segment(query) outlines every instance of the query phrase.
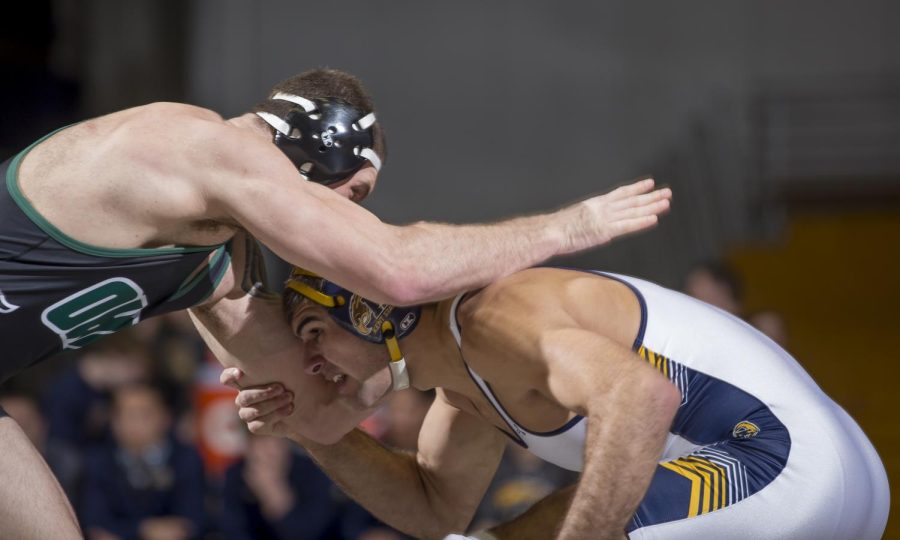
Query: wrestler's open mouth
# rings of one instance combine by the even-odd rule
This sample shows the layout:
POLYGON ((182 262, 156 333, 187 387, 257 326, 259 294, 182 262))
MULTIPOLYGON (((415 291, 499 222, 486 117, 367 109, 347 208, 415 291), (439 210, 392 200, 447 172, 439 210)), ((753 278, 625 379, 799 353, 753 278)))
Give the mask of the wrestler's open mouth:
POLYGON ((331 378, 331 382, 338 384, 342 383, 346 378, 346 375, 342 373, 334 374, 331 378))

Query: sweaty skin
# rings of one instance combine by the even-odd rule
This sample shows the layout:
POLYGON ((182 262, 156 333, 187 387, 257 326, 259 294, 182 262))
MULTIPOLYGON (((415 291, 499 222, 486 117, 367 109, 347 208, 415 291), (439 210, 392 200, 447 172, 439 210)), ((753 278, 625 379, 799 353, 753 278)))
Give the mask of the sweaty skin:
MULTIPOLYGON (((304 445, 325 470, 353 497, 384 521, 418 538, 441 538, 450 533, 465 530, 499 463, 509 428, 467 373, 462 360, 490 384, 509 414, 529 430, 546 432, 558 428, 577 413, 588 419, 582 479, 576 488, 550 496, 522 518, 492 531, 500 538, 609 538, 624 538, 624 527, 642 498, 663 448, 665 437, 680 400, 677 389, 631 350, 640 322, 640 307, 634 295, 621 283, 591 274, 557 269, 531 269, 509 276, 466 298, 456 314, 462 330, 462 354, 448 328, 449 300, 424 308, 418 327, 401 342, 414 388, 438 388, 436 398, 421 428, 416 455, 389 450, 357 429, 328 447, 308 441, 292 429, 292 419, 274 408, 269 396, 280 395, 272 385, 240 393, 240 414, 254 432, 285 435, 304 445)), ((338 371, 357 384, 388 361, 382 346, 364 342, 336 325, 322 308, 306 301, 292 314, 295 327, 304 321, 298 335, 306 346, 306 362, 325 363, 316 373, 326 380, 338 371)), ((240 374, 226 369, 222 381, 232 383, 240 374)), ((341 397, 351 411, 352 394, 341 397)), ((287 382, 303 376, 296 372, 287 382)), ((352 383, 342 382, 333 391, 352 383)))

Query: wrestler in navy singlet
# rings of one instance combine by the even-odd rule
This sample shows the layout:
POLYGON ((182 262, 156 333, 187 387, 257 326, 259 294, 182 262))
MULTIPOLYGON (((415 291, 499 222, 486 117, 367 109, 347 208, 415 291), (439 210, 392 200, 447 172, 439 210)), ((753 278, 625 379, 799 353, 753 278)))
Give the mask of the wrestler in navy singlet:
POLYGON ((201 302, 212 293, 230 265, 230 245, 144 249, 110 249, 87 245, 64 234, 45 219, 32 207, 19 188, 17 177, 19 164, 38 141, 0 166, 0 177, 4 182, 0 192, 0 383, 27 367, 63 350, 79 348, 105 335, 149 317, 187 308, 201 302))

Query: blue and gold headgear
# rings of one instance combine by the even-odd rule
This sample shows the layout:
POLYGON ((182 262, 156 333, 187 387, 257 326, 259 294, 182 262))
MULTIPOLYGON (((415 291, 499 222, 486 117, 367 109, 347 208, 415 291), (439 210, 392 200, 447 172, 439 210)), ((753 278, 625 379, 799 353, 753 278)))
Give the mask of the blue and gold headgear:
POLYGON ((356 336, 369 342, 385 344, 389 352, 393 390, 400 390, 409 387, 409 377, 405 360, 399 346, 399 340, 412 331, 416 326, 420 318, 421 310, 420 306, 402 307, 376 303, 346 289, 311 272, 295 267, 285 287, 326 308, 328 312, 339 325, 356 336))

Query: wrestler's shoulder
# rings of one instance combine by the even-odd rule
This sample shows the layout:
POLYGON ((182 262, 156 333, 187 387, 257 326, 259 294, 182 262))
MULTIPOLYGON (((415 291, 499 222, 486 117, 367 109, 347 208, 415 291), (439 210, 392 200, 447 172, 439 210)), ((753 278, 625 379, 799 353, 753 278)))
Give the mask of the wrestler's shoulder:
POLYGON ((120 134, 128 141, 139 141, 143 139, 144 144, 150 143, 149 136, 153 136, 158 141, 200 141, 209 140, 212 135, 234 132, 226 121, 217 113, 208 109, 188 104, 169 102, 156 102, 123 111, 119 119, 120 134))
POLYGON ((155 102, 128 109, 134 118, 149 121, 158 121, 162 122, 171 121, 184 121, 194 119, 194 120, 218 123, 224 123, 225 121, 221 115, 209 109, 189 104, 173 102, 155 102))
POLYGON ((553 296, 551 291, 561 278, 556 269, 546 268, 530 268, 501 278, 481 289, 467 293, 457 313, 461 323, 467 321, 485 324, 498 322, 498 315, 502 315, 501 319, 527 317, 533 314, 553 296))
POLYGON ((556 322, 564 322, 574 316, 578 318, 583 310, 578 306, 602 304, 614 294, 620 285, 615 281, 587 271, 547 267, 537 267, 520 271, 497 280, 484 288, 467 294, 464 303, 459 307, 458 316, 461 324, 468 322, 486 328, 497 325, 521 324, 526 319, 537 324, 547 325, 556 322))
POLYGON ((240 163, 242 156, 257 150, 261 143, 246 131, 238 128, 215 112, 204 108, 186 104, 167 102, 157 102, 126 110, 112 120, 113 126, 110 144, 123 155, 167 169, 179 171, 185 167, 197 170, 212 170, 240 163))
POLYGON ((560 298, 568 289, 604 280, 599 276, 588 272, 549 267, 534 267, 517 272, 501 278, 481 289, 468 294, 466 303, 470 310, 485 309, 497 305, 512 304, 522 306, 545 303, 549 298, 560 298))

